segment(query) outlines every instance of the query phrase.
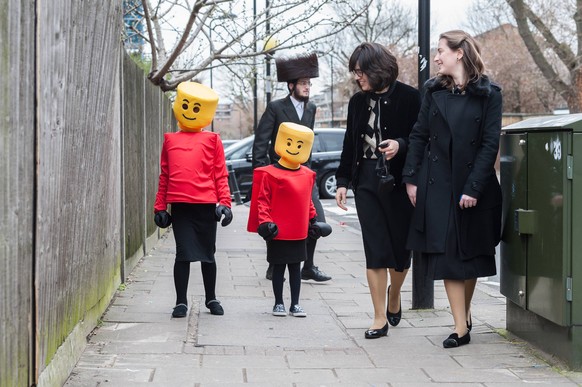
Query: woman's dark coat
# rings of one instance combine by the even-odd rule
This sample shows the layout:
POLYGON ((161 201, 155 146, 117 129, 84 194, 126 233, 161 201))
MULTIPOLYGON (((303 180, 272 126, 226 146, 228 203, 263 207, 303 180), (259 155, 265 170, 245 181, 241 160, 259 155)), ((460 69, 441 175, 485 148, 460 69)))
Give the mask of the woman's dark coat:
POLYGON ((417 121, 409 138, 409 147, 403 172, 403 181, 417 186, 417 199, 409 234, 407 247, 413 250, 431 253, 445 253, 445 242, 450 210, 453 205, 462 256, 464 260, 479 255, 494 255, 500 236, 501 214, 501 191, 494 167, 498 152, 502 111, 502 99, 499 86, 491 83, 486 76, 466 86, 466 95, 454 94, 444 88, 436 77, 427 81, 425 94, 417 121), (458 204, 463 193, 478 200, 476 207, 461 210, 458 204))
MULTIPOLYGON (((399 142, 399 150, 395 157, 390 160, 390 173, 394 176, 396 184, 400 184, 407 149, 409 133, 416 119, 420 106, 420 93, 415 88, 396 81, 389 89, 386 96, 380 100, 380 126, 382 130, 382 139, 392 139, 399 142)), ((363 156, 363 147, 364 137, 370 114, 368 93, 358 92, 350 100, 348 107, 348 120, 339 167, 336 172, 337 187, 349 187, 350 183, 355 189, 357 185, 359 164, 363 156)))

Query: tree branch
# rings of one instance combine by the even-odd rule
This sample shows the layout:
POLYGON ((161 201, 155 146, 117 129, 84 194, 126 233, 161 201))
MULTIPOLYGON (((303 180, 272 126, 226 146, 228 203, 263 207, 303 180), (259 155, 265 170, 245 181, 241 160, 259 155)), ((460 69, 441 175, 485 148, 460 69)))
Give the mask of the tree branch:
POLYGON ((550 64, 546 59, 535 39, 528 25, 528 15, 533 12, 527 10, 522 0, 506 0, 509 6, 512 8, 519 32, 532 58, 544 76, 550 83, 553 88, 565 99, 568 100, 567 96, 569 95, 569 87, 554 70, 550 64))

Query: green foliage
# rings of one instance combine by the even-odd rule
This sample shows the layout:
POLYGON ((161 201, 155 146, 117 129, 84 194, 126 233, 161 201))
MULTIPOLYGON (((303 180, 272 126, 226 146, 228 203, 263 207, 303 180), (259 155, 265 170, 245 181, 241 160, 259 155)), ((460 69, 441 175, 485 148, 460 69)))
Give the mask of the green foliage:
POLYGON ((143 73, 149 74, 151 67, 151 59, 146 58, 140 53, 129 53, 130 58, 145 72, 143 73))

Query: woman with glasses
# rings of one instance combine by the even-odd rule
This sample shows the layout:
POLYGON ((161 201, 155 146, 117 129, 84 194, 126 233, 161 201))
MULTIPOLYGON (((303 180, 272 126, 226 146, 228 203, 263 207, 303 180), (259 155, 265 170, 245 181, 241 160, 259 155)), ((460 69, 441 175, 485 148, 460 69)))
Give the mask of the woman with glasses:
POLYGON ((412 208, 400 179, 407 149, 409 134, 417 118, 420 106, 420 95, 417 90, 398 81, 398 66, 395 56, 384 46, 377 43, 362 43, 353 52, 349 61, 349 67, 360 89, 350 100, 348 108, 347 127, 339 166, 336 173, 337 185, 336 204, 346 211, 346 196, 349 185, 353 189, 357 213, 361 227, 366 263, 366 273, 374 310, 374 319, 369 329, 365 331, 365 338, 373 339, 388 335, 388 324, 395 326, 399 324, 402 312, 400 291, 411 263, 410 252, 405 247, 412 208))
POLYGON ((501 224, 501 191, 494 166, 497 158, 501 126, 502 100, 500 89, 484 73, 484 66, 477 42, 464 31, 456 30, 441 34, 434 60, 438 67, 438 75, 425 83, 426 90, 418 120, 410 136, 409 148, 403 173, 410 201, 415 206, 407 247, 423 252, 429 263, 429 274, 436 280, 443 280, 454 321, 454 331, 442 344, 447 349, 469 343, 472 324, 470 306, 477 278, 496 275, 495 247, 499 241, 501 224))

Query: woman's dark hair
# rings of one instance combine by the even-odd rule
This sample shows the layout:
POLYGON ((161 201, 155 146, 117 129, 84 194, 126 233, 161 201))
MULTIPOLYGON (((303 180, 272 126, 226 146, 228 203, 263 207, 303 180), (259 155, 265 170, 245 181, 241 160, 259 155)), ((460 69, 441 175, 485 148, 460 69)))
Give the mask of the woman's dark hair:
POLYGON ((397 79, 399 71, 398 64, 395 56, 384 46, 378 43, 365 42, 356 47, 349 60, 349 71, 353 72, 356 68, 356 64, 367 75, 369 84, 374 91, 381 91, 388 87, 397 79))
MULTIPOLYGON (((441 34, 440 33, 439 40, 444 39, 448 47, 454 51, 461 49, 463 51, 463 55, 461 59, 468 83, 478 81, 483 75, 485 71, 485 66, 482 59, 479 45, 471 35, 461 30, 452 30, 441 34)), ((448 88, 455 86, 452 77, 440 75, 442 85, 448 88)))

